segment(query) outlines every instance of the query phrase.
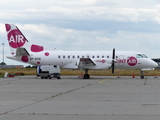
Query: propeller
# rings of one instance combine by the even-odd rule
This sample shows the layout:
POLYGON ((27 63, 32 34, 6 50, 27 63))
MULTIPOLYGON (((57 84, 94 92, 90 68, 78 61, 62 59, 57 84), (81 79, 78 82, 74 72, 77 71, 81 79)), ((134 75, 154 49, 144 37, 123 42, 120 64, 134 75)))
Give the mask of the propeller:
POLYGON ((113 49, 112 60, 112 74, 114 74, 115 63, 114 59, 115 61, 115 48, 113 49))

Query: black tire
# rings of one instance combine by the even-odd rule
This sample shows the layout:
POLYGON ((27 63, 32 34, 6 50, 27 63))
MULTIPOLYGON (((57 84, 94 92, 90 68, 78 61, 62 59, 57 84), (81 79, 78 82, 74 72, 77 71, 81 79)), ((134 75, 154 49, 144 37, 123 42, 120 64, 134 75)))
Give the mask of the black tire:
POLYGON ((90 75, 89 74, 85 74, 83 79, 89 79, 90 77, 90 75))
POLYGON ((144 76, 139 77, 142 79, 144 79, 144 76))

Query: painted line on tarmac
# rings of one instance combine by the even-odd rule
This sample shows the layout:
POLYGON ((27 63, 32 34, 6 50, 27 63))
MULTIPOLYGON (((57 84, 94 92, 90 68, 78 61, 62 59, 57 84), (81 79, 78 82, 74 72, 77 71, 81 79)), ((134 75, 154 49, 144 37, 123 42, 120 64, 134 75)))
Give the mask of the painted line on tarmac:
POLYGON ((116 78, 115 75, 114 77, 106 79, 103 80, 98 83, 103 84, 107 84, 109 83, 104 83, 105 81, 110 80, 116 78))
POLYGON ((112 76, 114 77, 102 80, 99 82, 97 83, 102 84, 115 85, 125 85, 136 86, 141 87, 139 86, 148 87, 152 87, 157 88, 158 87, 159 89, 159 85, 147 85, 142 82, 142 84, 128 84, 128 82, 125 84, 120 84, 116 83, 118 84, 114 83, 107 83, 106 81, 117 78, 118 77, 112 76))
MULTIPOLYGON (((51 99, 65 94, 78 90, 89 86, 93 84, 87 84, 87 85, 77 88, 71 90, 61 93, 54 95, 49 97, 35 102, 22 106, 19 107, 12 110, 6 111, 7 112, 0 113, 0 115, 4 115, 15 111, 18 110, 22 109, 26 107, 28 107, 35 104, 46 101, 46 100, 50 100, 51 99)), ((35 112, 34 115, 36 115, 35 112)))

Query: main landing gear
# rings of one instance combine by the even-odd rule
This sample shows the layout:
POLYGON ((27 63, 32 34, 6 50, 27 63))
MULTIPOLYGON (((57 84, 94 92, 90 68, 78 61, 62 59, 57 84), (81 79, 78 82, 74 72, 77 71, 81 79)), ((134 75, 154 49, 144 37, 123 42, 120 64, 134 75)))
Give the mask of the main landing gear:
POLYGON ((139 77, 142 79, 144 79, 144 71, 140 71, 141 76, 139 77))
POLYGON ((88 69, 85 69, 85 73, 83 79, 89 79, 90 77, 90 75, 88 73, 88 69))

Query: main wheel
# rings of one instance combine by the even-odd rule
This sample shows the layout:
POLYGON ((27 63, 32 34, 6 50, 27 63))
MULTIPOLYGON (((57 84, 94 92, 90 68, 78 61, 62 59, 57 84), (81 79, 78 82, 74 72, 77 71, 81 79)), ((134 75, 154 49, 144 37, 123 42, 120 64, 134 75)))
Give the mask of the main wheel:
POLYGON ((89 79, 90 77, 90 75, 89 74, 85 74, 83 79, 89 79))

